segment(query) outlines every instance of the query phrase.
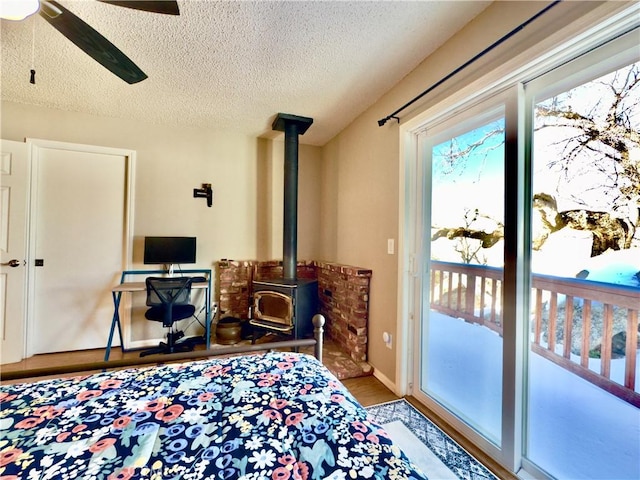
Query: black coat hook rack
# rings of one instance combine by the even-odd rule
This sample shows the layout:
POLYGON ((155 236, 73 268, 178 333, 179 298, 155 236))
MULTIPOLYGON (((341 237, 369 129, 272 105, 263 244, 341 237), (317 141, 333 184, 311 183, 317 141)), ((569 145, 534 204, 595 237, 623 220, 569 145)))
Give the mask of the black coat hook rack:
POLYGON ((211 185, 207 183, 203 183, 201 188, 194 188, 193 193, 194 198, 207 198, 207 206, 210 207, 212 206, 213 197, 213 193, 211 185))

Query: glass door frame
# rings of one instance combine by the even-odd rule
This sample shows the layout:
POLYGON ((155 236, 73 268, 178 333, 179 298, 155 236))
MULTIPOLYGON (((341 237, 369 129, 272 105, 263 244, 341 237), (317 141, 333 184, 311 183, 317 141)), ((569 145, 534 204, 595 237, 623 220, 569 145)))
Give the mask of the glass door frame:
MULTIPOLYGON (((425 139, 433 125, 440 125, 457 112, 450 112, 446 115, 435 117, 412 135, 410 146, 416 151, 411 168, 405 170, 405 183, 409 198, 417 208, 420 215, 410 215, 413 232, 407 246, 415 253, 410 261, 415 267, 412 272, 411 301, 413 308, 412 320, 415 328, 412 349, 420 358, 420 365, 424 362, 422 343, 425 333, 424 320, 428 318, 430 308, 428 300, 423 297, 422 292, 429 292, 430 226, 431 165, 429 159, 432 142, 425 139)), ((520 390, 513 387, 522 377, 522 364, 513 369, 514 362, 503 360, 502 379, 502 397, 503 411, 517 411, 518 415, 502 419, 500 446, 484 437, 436 401, 420 390, 420 372, 418 368, 412 368, 411 394, 469 438, 484 451, 510 469, 516 468, 508 462, 509 458, 519 457, 521 452, 513 450, 523 443, 514 439, 521 437, 522 413, 521 403, 522 397, 513 394, 520 390)), ((505 123, 505 174, 513 175, 514 170, 519 177, 524 170, 522 163, 524 156, 520 150, 524 142, 517 142, 517 132, 521 125, 522 110, 517 108, 522 97, 521 86, 516 85, 477 99, 465 112, 465 118, 477 117, 485 111, 503 107, 505 123)), ((507 288, 506 279, 511 278, 519 272, 524 273, 521 248, 513 247, 513 243, 521 242, 520 237, 507 243, 507 225, 515 224, 512 219, 507 223, 507 215, 516 218, 524 203, 523 180, 519 179, 514 183, 504 180, 505 192, 505 259, 503 288, 507 288), (517 205, 507 209, 509 195, 516 195, 521 198, 517 205)), ((517 313, 518 302, 503 305, 504 318, 518 318, 516 325, 504 324, 503 357, 520 359, 524 356, 511 351, 508 346, 513 345, 524 324, 524 309, 517 313)), ((522 285, 521 281, 513 285, 522 285)))
POLYGON ((604 20, 554 49, 553 54, 542 55, 527 64, 514 66, 514 72, 500 72, 501 77, 485 78, 482 86, 471 85, 453 94, 450 98, 432 106, 400 126, 400 204, 398 290, 398 339, 405 348, 399 348, 396 379, 398 395, 410 394, 434 411, 496 461, 511 471, 528 478, 532 473, 543 478, 548 476, 524 458, 525 438, 524 426, 527 392, 526 382, 528 337, 528 302, 530 282, 531 166, 530 138, 521 132, 531 132, 533 119, 524 89, 525 82, 533 80, 627 33, 638 26, 637 14, 640 8, 635 5, 604 20), (504 324, 503 343, 503 408, 501 448, 488 441, 439 404, 419 391, 420 371, 415 366, 422 358, 420 340, 423 332, 421 320, 429 309, 429 301, 423 302, 421 291, 428 291, 430 253, 425 235, 429 227, 430 168, 424 167, 425 131, 436 120, 467 109, 498 94, 505 94, 505 213, 504 316, 515 320, 504 324))
MULTIPOLYGON (((564 62, 556 68, 527 82, 523 83, 523 110, 526 122, 526 128, 523 134, 526 146, 527 178, 528 198, 532 198, 533 165, 532 150, 534 133, 533 128, 535 104, 543 99, 547 98, 592 80, 635 61, 639 58, 637 42, 638 35, 637 31, 623 33, 617 37, 597 47, 594 51, 568 62, 564 62)), ((527 439, 523 428, 521 462, 525 471, 535 473, 536 477, 547 477, 547 473, 529 459, 526 454, 526 445, 527 439)), ((526 208, 523 214, 529 214, 526 223, 530 230, 530 220, 531 208, 526 208)), ((531 243, 530 239, 524 253, 528 256, 529 260, 531 256, 531 243)), ((524 326, 528 336, 530 319, 526 317, 524 326)), ((525 281, 530 285, 531 273, 526 273, 525 281)), ((526 350, 522 353, 527 359, 530 354, 526 350)), ((524 375, 525 381, 528 375, 525 369, 524 375)), ((525 426, 526 418, 522 418, 525 426)), ((528 396, 529 391, 523 393, 528 396)), ((523 404, 527 404, 526 399, 523 404)), ((529 341, 527 337, 527 346, 529 341)))

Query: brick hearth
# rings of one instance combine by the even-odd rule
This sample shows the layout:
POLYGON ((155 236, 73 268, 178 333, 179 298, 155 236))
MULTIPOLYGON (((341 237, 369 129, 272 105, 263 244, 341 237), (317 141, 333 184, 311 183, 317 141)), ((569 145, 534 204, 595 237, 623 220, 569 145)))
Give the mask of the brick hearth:
MULTIPOLYGON (((320 312, 326 317, 326 335, 347 352, 355 362, 365 362, 367 358, 367 348, 370 280, 372 275, 371 270, 350 266, 318 261, 299 261, 297 265, 297 278, 309 278, 318 280, 318 292, 320 304, 320 312)), ((222 316, 231 316, 243 319, 248 318, 252 281, 257 280, 282 277, 282 262, 274 261, 251 261, 221 260, 217 265, 219 292, 219 308, 222 316)))

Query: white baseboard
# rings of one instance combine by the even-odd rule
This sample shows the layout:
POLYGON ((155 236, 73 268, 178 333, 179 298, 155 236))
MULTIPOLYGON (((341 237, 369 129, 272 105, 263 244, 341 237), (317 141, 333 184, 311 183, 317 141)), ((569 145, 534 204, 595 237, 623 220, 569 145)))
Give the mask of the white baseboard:
POLYGON ((373 375, 373 376, 377 379, 393 392, 395 394, 399 396, 398 391, 396 388, 396 384, 390 380, 383 374, 378 370, 374 368, 373 375))

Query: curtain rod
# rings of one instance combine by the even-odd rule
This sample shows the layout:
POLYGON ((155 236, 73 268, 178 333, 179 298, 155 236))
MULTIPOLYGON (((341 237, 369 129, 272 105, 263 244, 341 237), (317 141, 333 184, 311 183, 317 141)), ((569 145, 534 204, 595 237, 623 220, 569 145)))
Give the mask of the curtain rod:
POLYGON ((394 118, 400 124, 400 118, 396 115, 404 110, 432 91, 446 81, 479 59, 527 26, 563 0, 555 0, 544 8, 539 12, 512 30, 459 67, 454 70, 398 109, 378 121, 378 124, 381 128, 389 120, 394 118))

